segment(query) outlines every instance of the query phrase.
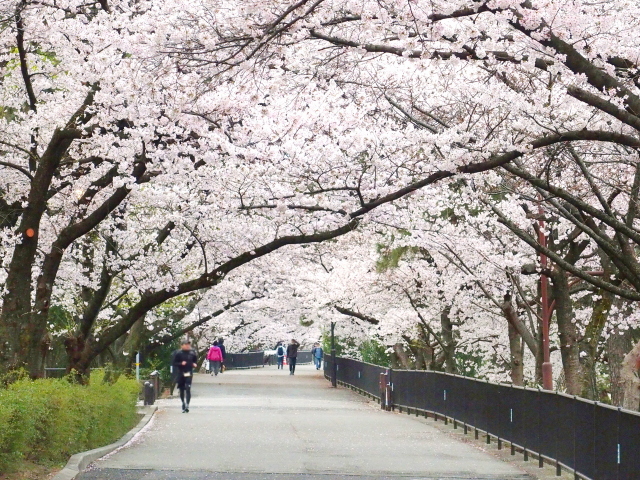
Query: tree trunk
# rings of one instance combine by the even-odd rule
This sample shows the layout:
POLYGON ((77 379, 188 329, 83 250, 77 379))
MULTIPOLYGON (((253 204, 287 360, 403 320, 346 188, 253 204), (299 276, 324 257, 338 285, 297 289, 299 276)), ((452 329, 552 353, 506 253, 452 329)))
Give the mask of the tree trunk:
POLYGON ((580 362, 580 351, 577 332, 569 290, 568 280, 564 271, 556 268, 552 273, 552 290, 555 301, 555 311, 557 320, 562 361, 567 393, 573 395, 581 395, 583 390, 582 385, 582 372, 580 362))
POLYGON ((509 332, 510 356, 511 363, 510 374, 512 383, 517 386, 524 386, 524 353, 522 337, 518 333, 513 325, 508 324, 509 332))
POLYGON ((509 331, 513 328, 514 333, 519 335, 524 341, 534 357, 538 355, 539 347, 534 335, 527 327, 525 323, 520 318, 514 305, 510 295, 505 295, 504 302, 502 305, 503 314, 508 323, 510 328, 509 331))
POLYGON ((640 381, 638 374, 640 367, 640 343, 639 341, 625 357, 624 357, 620 371, 620 381, 623 395, 622 402, 622 407, 630 410, 637 411, 640 409, 640 381))
POLYGON ((123 350, 128 353, 124 367, 126 373, 131 374, 133 364, 135 363, 136 354, 142 350, 143 337, 144 333, 144 323, 145 317, 138 319, 131 328, 125 340, 123 350))
POLYGON ((83 355, 86 345, 85 338, 81 335, 66 338, 64 342, 69 363, 67 369, 67 374, 72 374, 82 383, 87 383, 90 373, 89 366, 83 362, 83 355))
POLYGON ((412 364, 411 360, 405 351, 404 346, 400 343, 396 343, 393 347, 394 352, 399 362, 402 369, 408 370, 413 368, 413 364, 412 364))
POLYGON ((22 239, 14 248, 7 276, 0 320, 0 373, 13 369, 24 367, 33 378, 43 376, 44 361, 41 354, 45 340, 50 295, 53 288, 52 280, 42 282, 39 277, 36 295, 43 300, 37 305, 32 305, 33 286, 32 281, 33 268, 38 248, 39 229, 42 218, 47 206, 47 194, 54 174, 59 164, 60 159, 64 156, 75 137, 64 131, 56 130, 38 164, 38 168, 32 180, 26 208, 24 209, 18 230, 22 233, 22 239), (33 236, 29 237, 26 233, 28 229, 33 229, 33 236))
POLYGON ((604 328, 607 323, 613 299, 613 295, 608 292, 599 290, 600 299, 593 304, 592 314, 589 323, 586 328, 584 338, 580 345, 581 347, 581 364, 583 388, 581 395, 585 398, 593 400, 600 400, 600 394, 597 382, 597 375, 596 368, 598 349, 604 328))
POLYGON ((434 365, 435 361, 434 356, 435 352, 433 347, 431 344, 431 335, 427 330, 422 323, 418 323, 419 331, 419 335, 420 341, 422 345, 421 347, 422 355, 424 362, 425 366, 425 370, 435 370, 434 365))
POLYGON ((443 348, 445 372, 450 373, 457 373, 457 369, 455 355, 457 345, 454 336, 453 327, 450 316, 451 307, 445 307, 441 314, 441 333, 443 348))
POLYGON ((612 405, 619 406, 623 406, 624 396, 624 387, 621 375, 625 354, 632 349, 632 336, 630 331, 626 330, 622 332, 615 328, 608 338, 606 346, 607 352, 607 360, 609 376, 611 399, 612 405))
POLYGON ((424 370, 428 369, 427 356, 425 355, 425 351, 423 343, 420 339, 413 339, 407 335, 403 335, 408 347, 415 358, 414 367, 417 370, 424 370))

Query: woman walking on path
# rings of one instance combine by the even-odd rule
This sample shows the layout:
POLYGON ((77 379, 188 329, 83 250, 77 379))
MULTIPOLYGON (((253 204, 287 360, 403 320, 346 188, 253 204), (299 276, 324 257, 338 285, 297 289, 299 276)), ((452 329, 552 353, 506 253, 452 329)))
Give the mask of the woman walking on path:
POLYGON ((290 375, 294 375, 297 358, 298 349, 300 344, 293 338, 287 348, 287 357, 290 371, 290 375))
POLYGON ((207 355, 207 359, 209 360, 210 369, 213 375, 217 376, 220 370, 222 363, 223 358, 222 351, 219 347, 218 341, 214 341, 214 342, 209 351, 207 355))

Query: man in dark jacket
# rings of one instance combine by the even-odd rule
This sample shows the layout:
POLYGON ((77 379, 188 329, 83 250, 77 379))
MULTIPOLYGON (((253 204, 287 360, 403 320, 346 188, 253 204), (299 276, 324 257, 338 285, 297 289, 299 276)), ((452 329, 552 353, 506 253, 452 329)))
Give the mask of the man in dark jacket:
POLYGON ((180 396, 182 403, 182 413, 188 413, 191 396, 191 387, 193 376, 193 369, 197 367, 197 355, 191 348, 191 342, 186 338, 182 343, 181 349, 176 354, 173 360, 173 369, 177 376, 177 384, 180 391, 180 396))
POLYGON ((222 360, 220 368, 220 373, 223 373, 226 369, 225 365, 226 353, 226 349, 224 345, 224 339, 219 337, 218 342, 218 346, 220 349, 222 353, 222 360))
POLYGON ((299 345, 299 343, 293 338, 287 348, 287 360, 289 364, 290 375, 295 375, 295 368, 297 360, 297 356, 299 345))

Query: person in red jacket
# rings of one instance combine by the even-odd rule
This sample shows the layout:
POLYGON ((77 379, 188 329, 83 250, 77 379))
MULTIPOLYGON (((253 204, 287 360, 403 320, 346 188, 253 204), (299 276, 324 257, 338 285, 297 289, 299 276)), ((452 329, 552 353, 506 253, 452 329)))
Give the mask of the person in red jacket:
POLYGON ((218 345, 218 341, 214 341, 214 342, 209 351, 207 355, 207 359, 209 360, 210 369, 213 375, 217 376, 220 370, 223 359, 223 355, 221 350, 218 345))

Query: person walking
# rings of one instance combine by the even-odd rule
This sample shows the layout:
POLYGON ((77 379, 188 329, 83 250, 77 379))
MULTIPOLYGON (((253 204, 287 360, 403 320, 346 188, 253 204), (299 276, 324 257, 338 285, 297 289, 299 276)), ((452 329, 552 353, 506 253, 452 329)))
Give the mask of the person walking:
POLYGON ((220 350, 218 341, 214 341, 207 355, 209 363, 210 370, 212 375, 217 376, 220 370, 223 358, 221 348, 220 350))
POLYGON ((182 403, 182 413, 188 413, 191 396, 191 388, 193 376, 193 369, 197 367, 197 355, 191 348, 191 343, 189 339, 182 340, 181 348, 176 354, 173 361, 173 368, 177 375, 177 384, 180 392, 180 396, 182 403))
POLYGON ((284 365, 285 350, 284 345, 283 347, 282 342, 278 342, 278 343, 276 347, 277 367, 278 369, 282 369, 284 368, 283 363, 284 365))
POLYGON ((323 351, 323 350, 319 343, 315 343, 313 350, 312 348, 312 354, 317 371, 318 369, 319 371, 322 365, 323 351))
POLYGON ((224 340, 221 336, 219 339, 218 337, 218 346, 221 351, 222 355, 222 357, 220 369, 220 373, 223 373, 226 369, 225 363, 226 357, 226 349, 224 345, 224 340))
POLYGON ((295 370, 297 359, 299 344, 295 339, 292 339, 290 344, 288 345, 286 354, 287 356, 287 360, 289 364, 290 375, 295 375, 295 370))

